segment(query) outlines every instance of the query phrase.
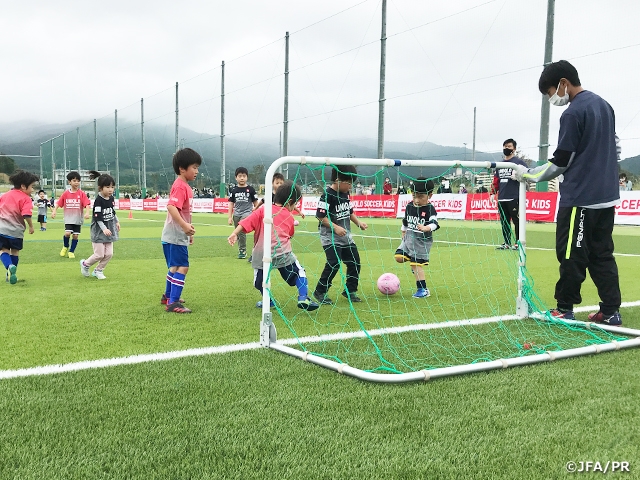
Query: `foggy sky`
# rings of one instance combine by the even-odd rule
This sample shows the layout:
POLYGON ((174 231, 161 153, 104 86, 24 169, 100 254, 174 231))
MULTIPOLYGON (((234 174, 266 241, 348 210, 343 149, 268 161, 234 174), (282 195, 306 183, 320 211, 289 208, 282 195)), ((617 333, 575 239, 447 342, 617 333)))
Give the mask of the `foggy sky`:
MULTIPOLYGON (((284 33, 291 31, 289 136, 308 140, 311 155, 316 141, 377 136, 380 56, 380 0, 327 0, 319 2, 292 0, 215 2, 146 0, 80 2, 71 0, 10 2, 1 3, 2 21, 0 59, 0 124, 29 120, 56 123, 93 120, 112 122, 114 108, 123 120, 140 121, 140 98, 145 97, 145 118, 166 125, 169 133, 175 117, 175 82, 180 82, 180 124, 216 136, 220 129, 220 63, 225 60, 226 128, 228 137, 277 141, 283 124, 284 33)), ((473 108, 477 107, 477 149, 500 152, 503 139, 514 137, 527 155, 537 159, 541 97, 536 86, 543 64, 547 1, 541 0, 455 0, 448 2, 427 2, 423 0, 388 0, 385 139, 389 141, 429 142, 471 148, 473 136, 473 108)), ((578 68, 583 87, 604 97, 614 107, 624 158, 640 154, 640 69, 636 60, 640 55, 640 1, 556 0, 553 60, 568 59, 578 68)), ((558 119, 564 108, 551 107, 550 152, 557 139, 558 119)))

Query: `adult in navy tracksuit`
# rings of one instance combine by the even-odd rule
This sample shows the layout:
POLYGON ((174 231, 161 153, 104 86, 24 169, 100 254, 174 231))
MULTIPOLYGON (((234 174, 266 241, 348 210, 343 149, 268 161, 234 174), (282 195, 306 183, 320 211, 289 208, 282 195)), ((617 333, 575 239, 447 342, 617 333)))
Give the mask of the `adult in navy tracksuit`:
MULTIPOLYGON (((503 168, 501 169, 496 169, 494 176, 492 187, 492 194, 498 193, 498 207, 502 228, 504 243, 496 248, 500 250, 511 249, 517 249, 517 243, 512 243, 511 221, 514 225, 516 241, 519 240, 519 182, 513 179, 513 169, 509 168, 503 168)), ((514 139, 510 138, 503 142, 503 147, 504 161, 513 163, 517 165, 527 166, 525 162, 515 155, 517 143, 514 139)))
POLYGON ((558 308, 551 311, 552 316, 560 318, 574 319, 573 306, 582 302, 580 291, 587 269, 596 286, 601 300, 599 312, 588 315, 590 321, 618 326, 622 324, 619 310, 621 299, 617 264, 613 255, 614 249, 612 234, 614 224, 615 206, 619 201, 618 164, 620 153, 615 127, 615 115, 611 106, 599 96, 582 88, 577 70, 565 60, 546 65, 539 80, 539 90, 544 95, 548 95, 550 103, 557 106, 570 105, 561 116, 557 148, 549 162, 534 169, 519 168, 515 173, 517 179, 537 182, 551 179, 562 175, 556 233, 556 251, 560 266, 560 277, 554 290, 558 308))

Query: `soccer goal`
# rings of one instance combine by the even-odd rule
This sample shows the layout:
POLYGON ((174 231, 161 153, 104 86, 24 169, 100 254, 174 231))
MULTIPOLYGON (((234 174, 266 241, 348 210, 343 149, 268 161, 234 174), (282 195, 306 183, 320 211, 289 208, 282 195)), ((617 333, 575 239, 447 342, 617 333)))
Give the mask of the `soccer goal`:
MULTIPOLYGON (((547 308, 536 294, 534 280, 527 268, 527 261, 541 262, 548 252, 528 252, 526 246, 526 185, 521 183, 519 192, 520 218, 518 248, 498 249, 505 241, 503 229, 489 195, 435 195, 432 200, 438 212, 440 228, 434 232, 429 264, 424 267, 429 298, 415 298, 416 281, 408 263, 397 263, 394 254, 400 243, 402 219, 407 196, 381 197, 375 196, 353 197, 373 218, 359 217, 369 227, 360 231, 352 224, 353 242, 359 251, 360 265, 357 303, 344 294, 348 278, 345 266, 341 264, 327 295, 333 301, 312 312, 297 308, 297 292, 284 281, 272 266, 270 253, 263 257, 263 296, 260 327, 260 341, 263 346, 359 379, 391 383, 428 380, 447 376, 505 368, 640 346, 640 331, 551 318, 547 308), (392 295, 380 293, 376 280, 384 273, 392 273, 400 279, 400 289, 392 295), (382 198, 393 198, 388 206, 382 198), (389 208, 396 210, 389 218, 389 208)), ((291 180, 304 186, 305 197, 299 208, 308 217, 299 219, 292 242, 293 251, 306 272, 311 296, 327 260, 319 236, 314 204, 331 183, 331 170, 353 164, 359 171, 352 185, 368 185, 387 177, 397 186, 406 185, 420 177, 446 180, 451 185, 470 184, 480 178, 490 179, 492 169, 511 167, 508 162, 474 162, 443 160, 408 160, 304 157, 288 156, 276 160, 266 171, 263 238, 265 252, 273 252, 272 236, 273 232, 272 177, 284 166, 291 180)))

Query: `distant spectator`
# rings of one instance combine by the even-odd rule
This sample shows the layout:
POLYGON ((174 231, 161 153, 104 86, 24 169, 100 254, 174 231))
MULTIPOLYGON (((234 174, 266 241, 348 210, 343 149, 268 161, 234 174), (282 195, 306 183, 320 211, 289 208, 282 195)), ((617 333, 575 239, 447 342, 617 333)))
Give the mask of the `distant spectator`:
POLYGON ((482 184, 479 184, 476 189, 476 193, 488 193, 488 189, 482 184))
POLYGON ((437 193, 452 193, 452 190, 450 185, 450 181, 443 178, 439 187, 437 193))
POLYGON ((359 181, 356 185, 355 194, 358 195, 362 195, 363 193, 363 188, 361 183, 359 181))
POLYGON ((632 183, 631 181, 627 179, 627 177, 625 173, 621 173, 619 176, 619 187, 620 191, 631 191, 632 189, 632 183))
POLYGON ((383 194, 388 195, 390 195, 392 192, 393 188, 389 178, 387 177, 384 182, 383 187, 383 194))
POLYGON ((467 188, 466 190, 465 184, 460 184, 458 192, 458 194, 464 194, 468 193, 467 188))
POLYGON ((406 194, 406 190, 403 184, 401 183, 400 183, 397 189, 397 194, 406 194))

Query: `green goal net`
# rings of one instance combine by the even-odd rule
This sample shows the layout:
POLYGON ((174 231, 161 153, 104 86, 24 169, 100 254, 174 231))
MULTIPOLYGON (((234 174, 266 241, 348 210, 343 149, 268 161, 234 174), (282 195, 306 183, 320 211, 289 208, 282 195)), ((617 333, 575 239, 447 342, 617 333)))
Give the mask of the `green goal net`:
MULTIPOLYGON (((500 220, 486 221, 439 219, 440 228, 434 232, 429 262, 424 268, 429 298, 415 298, 417 283, 409 263, 397 263, 394 254, 401 241, 402 218, 360 218, 369 225, 363 232, 352 223, 353 241, 361 259, 357 294, 361 301, 355 302, 341 294, 346 290, 347 274, 346 266, 342 262, 327 295, 333 302, 313 311, 298 309, 296 289, 288 285, 270 264, 265 264, 265 296, 275 304, 271 309, 266 301, 262 315, 261 341, 265 345, 345 373, 345 367, 352 371, 386 375, 383 381, 393 381, 394 375, 420 372, 427 377, 436 370, 458 373, 489 365, 506 366, 526 363, 528 357, 544 360, 554 359, 560 353, 612 344, 617 348, 628 338, 619 332, 606 330, 590 324, 553 319, 536 293, 534 282, 526 267, 526 248, 521 242, 518 249, 500 250, 496 248, 504 242, 500 220), (385 273, 395 274, 401 282, 396 294, 388 295, 378 290, 378 278, 385 273)), ((378 160, 379 165, 363 164, 374 160, 354 160, 359 172, 352 184, 368 185, 387 176, 406 185, 420 176, 435 179, 447 178, 454 187, 461 182, 469 185, 477 177, 488 172, 489 165, 476 162, 443 162, 378 160)), ((292 244, 294 254, 305 269, 311 296, 327 261, 318 233, 318 221, 312 213, 303 218, 299 217, 292 244)), ((331 183, 331 170, 345 164, 348 159, 303 159, 304 165, 291 165, 288 178, 303 186, 305 201, 319 197, 331 183)), ((276 168, 274 163, 267 173, 267 184, 276 168)), ((267 218, 272 205, 265 205, 267 218)), ((272 229, 268 220, 264 228, 272 229)))

